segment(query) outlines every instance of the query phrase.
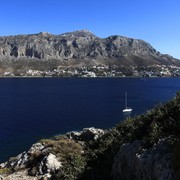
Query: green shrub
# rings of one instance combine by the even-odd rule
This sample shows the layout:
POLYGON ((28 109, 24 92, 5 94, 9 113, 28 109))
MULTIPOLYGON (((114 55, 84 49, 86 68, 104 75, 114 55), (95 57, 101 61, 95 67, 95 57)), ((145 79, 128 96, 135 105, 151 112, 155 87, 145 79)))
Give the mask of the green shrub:
POLYGON ((8 168, 1 168, 0 171, 0 175, 2 175, 9 174, 13 172, 12 169, 8 168))
POLYGON ((59 172, 59 173, 53 176, 53 179, 59 179, 72 180, 80 178, 81 174, 83 174, 84 168, 85 170, 86 162, 86 161, 84 157, 80 155, 76 155, 72 154, 65 160, 67 160, 63 167, 62 168, 59 172))
MULTIPOLYGON (((62 168, 57 173, 53 175, 52 179, 65 179, 69 180, 77 178, 83 171, 85 167, 86 163, 83 146, 79 143, 76 142, 76 141, 68 139, 66 136, 56 136, 51 139, 43 139, 38 142, 42 143, 48 150, 48 153, 51 153, 58 157, 62 163, 62 168)), ((35 175, 37 171, 36 167, 32 167, 34 168, 31 168, 31 174, 34 175, 35 175)), ((32 155, 32 159, 37 159, 42 156, 38 155, 37 153, 32 155)))

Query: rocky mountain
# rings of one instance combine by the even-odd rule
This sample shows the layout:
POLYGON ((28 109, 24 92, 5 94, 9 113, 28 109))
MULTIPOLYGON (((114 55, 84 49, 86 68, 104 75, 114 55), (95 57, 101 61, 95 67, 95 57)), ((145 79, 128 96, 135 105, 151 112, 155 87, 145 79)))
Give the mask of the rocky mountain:
POLYGON ((36 61, 41 60, 41 62, 46 61, 52 62, 53 60, 57 60, 58 64, 72 65, 78 66, 83 64, 87 65, 100 64, 134 65, 141 65, 164 64, 171 64, 180 65, 180 62, 168 55, 164 55, 157 51, 148 43, 142 40, 134 39, 116 35, 105 38, 100 38, 96 36, 87 30, 79 30, 81 31, 76 31, 59 35, 50 34, 46 32, 42 32, 38 34, 21 35, 13 36, 6 36, 0 37, 0 57, 1 67, 9 61, 16 61, 21 60, 25 61, 29 60, 30 61, 34 60, 36 61))

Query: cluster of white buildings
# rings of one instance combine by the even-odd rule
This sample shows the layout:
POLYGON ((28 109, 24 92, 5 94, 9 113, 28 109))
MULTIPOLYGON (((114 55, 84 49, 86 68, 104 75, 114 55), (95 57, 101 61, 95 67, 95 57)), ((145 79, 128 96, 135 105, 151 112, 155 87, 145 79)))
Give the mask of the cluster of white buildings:
POLYGON ((43 71, 30 69, 25 72, 22 72, 18 74, 14 74, 8 71, 4 72, 4 77, 16 77, 20 76, 27 77, 179 77, 180 75, 180 67, 174 66, 157 65, 151 66, 146 66, 148 67, 142 66, 135 67, 131 66, 123 66, 119 67, 115 65, 111 66, 105 65, 100 65, 94 66, 96 65, 88 67, 84 66, 80 67, 73 67, 75 68, 69 67, 63 67, 59 66, 56 68, 52 70, 48 71, 43 71))

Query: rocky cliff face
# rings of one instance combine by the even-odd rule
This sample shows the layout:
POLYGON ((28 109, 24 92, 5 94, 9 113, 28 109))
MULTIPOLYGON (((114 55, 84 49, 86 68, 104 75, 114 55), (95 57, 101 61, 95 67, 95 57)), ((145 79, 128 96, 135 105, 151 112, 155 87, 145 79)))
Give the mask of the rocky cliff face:
MULTIPOLYGON (((5 163, 0 164, 0 167, 3 168, 10 168, 14 170, 12 171, 18 172, 18 170, 23 178, 26 177, 27 179, 31 178, 30 175, 36 176, 35 179, 39 179, 43 177, 51 177, 51 174, 55 172, 61 168, 62 166, 62 164, 59 158, 57 158, 54 154, 50 153, 48 153, 48 150, 40 143, 35 143, 37 144, 33 144, 31 148, 26 152, 26 151, 20 154, 16 157, 5 163), (41 153, 41 157, 37 157, 40 155, 41 153)), ((15 178, 14 176, 18 175, 16 174, 18 173, 9 173, 11 174, 7 177, 5 176, 6 178, 11 177, 17 180, 22 178, 19 177, 15 178)))
POLYGON ((55 59, 61 61, 67 61, 71 64, 73 60, 76 64, 80 64, 82 62, 97 63, 116 63, 132 65, 164 64, 180 64, 174 58, 167 55, 163 55, 157 51, 149 44, 144 41, 125 37, 119 36, 112 36, 103 39, 98 37, 94 35, 90 32, 86 30, 82 30, 69 33, 58 35, 53 35, 48 33, 42 32, 38 34, 25 35, 9 36, 0 37, 0 60, 2 61, 16 59, 14 60, 23 59, 35 59, 46 60, 55 59))
POLYGON ((149 149, 144 149, 143 146, 143 142, 138 140, 132 143, 124 144, 121 148, 117 155, 115 157, 113 167, 113 179, 116 180, 133 180, 131 179, 138 180, 171 180, 175 179, 175 173, 172 167, 172 155, 170 146, 167 140, 165 139, 161 139, 160 141, 151 148, 149 149))

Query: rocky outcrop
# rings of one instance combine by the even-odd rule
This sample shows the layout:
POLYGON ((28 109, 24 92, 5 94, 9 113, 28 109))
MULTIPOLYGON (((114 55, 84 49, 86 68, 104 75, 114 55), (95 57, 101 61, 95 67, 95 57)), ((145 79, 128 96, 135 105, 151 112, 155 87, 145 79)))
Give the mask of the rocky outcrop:
POLYGON ((15 172, 12 174, 7 175, 3 177, 4 176, 0 176, 0 180, 47 180, 46 176, 40 177, 35 177, 29 176, 27 171, 25 170, 21 170, 23 171, 19 171, 15 172))
POLYGON ((33 144, 31 148, 26 152, 26 151, 20 154, 13 159, 14 158, 9 159, 11 160, 4 163, 0 164, 0 167, 5 168, 3 167, 9 168, 9 167, 15 170, 22 169, 26 168, 27 167, 31 157, 35 155, 36 155, 43 150, 44 146, 40 143, 35 143, 37 144, 33 144))
POLYGON ((163 55, 159 52, 154 49, 150 44, 142 40, 134 39, 121 36, 111 36, 107 38, 100 38, 94 35, 87 30, 82 30, 69 33, 65 33, 60 35, 55 35, 44 32, 37 34, 10 36, 0 37, 0 60, 7 61, 5 60, 20 59, 24 59, 22 60, 31 59, 50 60, 54 59, 71 64, 72 64, 72 60, 75 64, 87 63, 87 62, 96 64, 103 63, 115 63, 123 65, 128 65, 167 64, 180 64, 172 57, 167 55, 163 55))
POLYGON ((78 132, 74 131, 67 133, 66 136, 71 139, 78 141, 83 141, 87 142, 91 140, 96 140, 104 134, 105 132, 104 130, 95 128, 93 127, 89 128, 84 128, 83 131, 78 132))
MULTIPOLYGON (((24 152, 4 163, 0 164, 0 170, 3 169, 11 169, 13 173, 9 173, 11 174, 9 175, 4 176, 9 180, 14 179, 12 180, 24 179, 31 180, 33 176, 35 180, 36 179, 50 179, 52 175, 59 171, 63 168, 63 164, 61 161, 61 155, 63 159, 65 155, 63 154, 56 156, 60 151, 61 150, 57 148, 63 148, 67 149, 62 152, 67 151, 66 153, 70 153, 71 155, 70 151, 75 152, 72 147, 77 148, 78 148, 77 144, 81 146, 82 146, 83 142, 87 142, 91 140, 96 140, 100 137, 105 133, 105 131, 101 129, 97 129, 93 127, 89 128, 84 128, 82 131, 78 132, 70 132, 68 133, 64 136, 60 137, 59 142, 58 139, 54 140, 47 140, 49 139, 44 140, 45 142, 33 144, 29 150, 24 152)), ((82 151, 81 153, 78 149, 80 155, 84 152, 82 151)))
MULTIPOLYGON (((29 150, 24 152, 4 163, 0 164, 0 170, 5 170, 10 169, 12 172, 0 177, 0 180, 33 180, 31 179, 38 180, 42 179, 46 180, 56 177, 61 179, 61 175, 65 177, 63 173, 75 173, 71 167, 68 163, 70 163, 77 170, 81 170, 78 168, 85 168, 84 164, 84 160, 82 160, 82 156, 86 150, 86 142, 93 141, 97 143, 99 138, 107 132, 101 129, 97 129, 93 127, 89 128, 85 128, 79 132, 70 132, 63 136, 55 137, 55 139, 46 139, 38 143, 32 145, 32 146, 29 150), (68 156, 74 152, 73 149, 74 147, 79 153, 74 156, 68 156), (65 157, 65 153, 67 156, 69 160, 64 163, 63 155, 65 157), (80 145, 81 147, 85 147, 84 149, 79 149, 77 145, 80 145), (62 151, 64 154, 59 153, 63 147, 65 149, 62 151), (66 171, 63 171, 63 167, 66 171), (69 155, 66 154, 69 152, 69 155)), ((169 136, 169 138, 159 139, 159 141, 150 147, 145 149, 144 140, 137 140, 131 143, 128 143, 121 145, 120 150, 114 158, 114 162, 112 168, 112 176, 114 180, 175 180, 175 172, 172 166, 172 152, 173 146, 172 141, 172 137, 169 136)), ((72 180, 77 178, 79 176, 73 176, 72 180)))
POLYGON ((39 174, 37 175, 42 175, 47 174, 47 176, 51 174, 51 173, 55 173, 59 168, 60 170, 61 165, 62 166, 61 162, 58 161, 55 155, 54 155, 50 153, 50 154, 44 157, 40 164, 38 172, 39 174))
POLYGON ((128 143, 123 145, 117 155, 115 156, 114 161, 112 175, 113 173, 113 179, 116 180, 170 180, 174 180, 175 178, 175 173, 172 167, 171 161, 172 159, 171 149, 170 145, 166 139, 161 139, 160 141, 151 148, 149 149, 144 149, 143 146, 143 142, 138 140, 133 142, 134 143, 128 143))
MULTIPOLYGON (((33 144, 31 148, 26 152, 26 151, 20 154, 16 157, 12 159, 12 158, 8 161, 4 163, 0 164, 1 169, 2 168, 6 168, 11 169, 16 172, 24 170, 23 173, 29 175, 27 174, 40 177, 46 177, 50 178, 52 173, 54 173, 62 167, 61 161, 54 155, 48 152, 41 143, 35 143, 37 144, 33 144)), ((14 175, 9 175, 12 176, 14 175)))

